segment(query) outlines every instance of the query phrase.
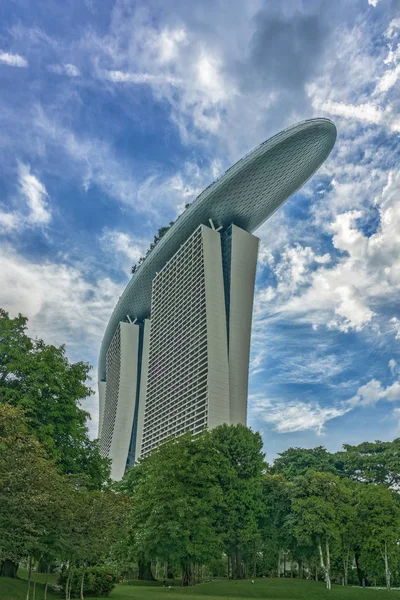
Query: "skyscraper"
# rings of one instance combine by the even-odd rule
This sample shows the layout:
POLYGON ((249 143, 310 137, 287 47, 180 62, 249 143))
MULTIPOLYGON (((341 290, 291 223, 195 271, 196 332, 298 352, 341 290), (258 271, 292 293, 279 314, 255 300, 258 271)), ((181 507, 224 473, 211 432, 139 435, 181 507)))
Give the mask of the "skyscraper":
POLYGON ((331 120, 313 119, 291 127, 263 143, 233 166, 219 179, 205 190, 178 219, 134 274, 114 310, 104 336, 99 361, 100 422, 99 427, 100 447, 103 454, 112 458, 112 479, 120 479, 128 466, 169 437, 189 430, 196 433, 223 423, 234 424, 246 422, 251 321, 258 246, 258 239, 252 234, 278 207, 301 187, 326 159, 335 143, 336 129, 331 120))

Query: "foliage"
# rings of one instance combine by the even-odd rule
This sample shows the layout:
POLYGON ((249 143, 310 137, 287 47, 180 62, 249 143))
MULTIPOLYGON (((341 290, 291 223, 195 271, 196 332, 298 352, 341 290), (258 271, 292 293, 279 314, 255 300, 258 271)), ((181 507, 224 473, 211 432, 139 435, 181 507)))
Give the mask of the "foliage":
POLYGON ((221 491, 221 501, 217 507, 217 529, 224 543, 225 551, 230 557, 233 578, 239 578, 243 576, 242 559, 253 557, 260 542, 259 535, 259 522, 262 512, 262 486, 263 474, 265 467, 261 436, 242 425, 231 426, 221 425, 211 432, 211 442, 217 454, 222 457, 220 464, 221 468, 218 474, 218 481, 221 491))
MULTIPOLYGON (((84 574, 82 568, 74 569, 71 580, 71 598, 80 598, 82 573, 84 575, 83 584, 83 591, 85 596, 107 597, 114 588, 118 580, 116 573, 105 567, 90 567, 84 570, 84 574)), ((58 583, 62 588, 64 592, 68 576, 67 570, 62 570, 58 579, 58 583)))
POLYGON ((29 434, 27 424, 21 409, 5 404, 0 404, 0 561, 7 559, 17 562, 23 557, 33 552, 45 552, 50 537, 53 532, 59 533, 59 527, 64 499, 68 493, 68 489, 54 464, 46 460, 45 453, 36 438, 29 434))
POLYGON ((303 546, 317 548, 319 553, 321 565, 325 572, 325 577, 328 589, 330 589, 331 571, 331 553, 334 546, 340 546, 341 534, 354 517, 351 502, 351 492, 350 487, 338 477, 329 473, 319 473, 315 471, 309 471, 304 475, 299 477, 294 481, 292 493, 291 510, 288 520, 291 530, 296 540, 303 546))
POLYGON ((213 524, 215 517, 215 507, 220 492, 216 482, 216 465, 220 459, 209 443, 210 434, 206 433, 196 437, 189 433, 167 442, 129 471, 120 487, 127 494, 131 494, 131 542, 138 555, 150 560, 156 558, 163 561, 179 561, 182 569, 182 579, 184 586, 192 583, 193 563, 203 563, 221 554, 221 545, 213 524))
POLYGON ((390 442, 364 442, 356 446, 344 444, 344 452, 336 453, 334 456, 337 462, 341 461, 344 475, 360 482, 387 485, 385 486, 398 489, 400 485, 400 437, 390 442))
POLYGON ((387 590, 391 588, 391 572, 398 563, 400 558, 399 544, 400 534, 400 509, 399 502, 392 492, 382 485, 371 486, 363 484, 358 491, 357 514, 357 527, 361 537, 361 545, 360 563, 369 576, 379 577, 384 567, 387 590))
POLYGON ((89 414, 80 407, 80 402, 93 393, 86 384, 90 368, 85 362, 69 363, 63 346, 58 347, 47 345, 40 339, 31 339, 27 334, 27 319, 21 315, 12 319, 5 310, 0 309, 0 403, 5 403, 22 408, 27 419, 29 429, 42 444, 49 458, 54 460, 65 474, 86 474, 86 486, 98 490, 109 476, 109 462, 100 455, 97 442, 90 441, 86 424, 89 414))
POLYGON ((334 463, 333 455, 328 452, 324 447, 320 446, 312 449, 291 448, 279 454, 279 456, 275 461, 271 469, 271 473, 276 474, 280 474, 290 481, 299 476, 304 475, 311 470, 321 472, 329 472, 335 474, 339 474, 337 468, 334 463))

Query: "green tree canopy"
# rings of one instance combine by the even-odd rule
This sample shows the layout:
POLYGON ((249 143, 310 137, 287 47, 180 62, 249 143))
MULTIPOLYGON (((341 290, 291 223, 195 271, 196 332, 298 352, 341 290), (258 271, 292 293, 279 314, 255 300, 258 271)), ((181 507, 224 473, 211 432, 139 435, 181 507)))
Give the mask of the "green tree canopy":
POLYGON ((129 544, 134 546, 138 557, 147 560, 177 561, 181 565, 183 585, 190 585, 193 581, 193 565, 220 556, 222 548, 214 526, 216 504, 220 503, 220 490, 217 484, 216 475, 218 468, 216 464, 220 460, 210 443, 210 434, 206 433, 197 436, 187 433, 162 445, 128 472, 120 485, 120 489, 131 497, 131 521, 132 533, 129 544))
POLYGON ((233 578, 239 578, 243 576, 242 559, 253 557, 260 542, 259 525, 263 510, 262 499, 262 491, 263 475, 266 467, 262 450, 262 440, 260 434, 253 432, 248 428, 242 425, 222 425, 211 431, 211 442, 216 451, 222 458, 220 464, 222 468, 218 474, 218 480, 222 493, 222 501, 218 507, 217 514, 217 527, 225 546, 225 550, 230 559, 233 578))
POLYGON ((377 441, 373 442, 364 442, 356 446, 344 444, 344 451, 334 454, 333 457, 336 463, 340 464, 344 475, 356 481, 377 484, 382 484, 392 488, 398 489, 400 485, 400 437, 392 441, 386 442, 377 441))
POLYGON ((70 363, 67 359, 64 346, 57 347, 45 344, 41 339, 31 339, 27 334, 27 319, 21 315, 12 319, 5 310, 0 309, 0 402, 10 404, 22 408, 27 418, 29 429, 41 442, 49 457, 55 460, 64 473, 86 473, 88 487, 99 488, 108 477, 109 469, 108 461, 100 456, 97 442, 90 440, 86 423, 90 415, 81 408, 81 402, 93 392, 87 384, 90 367, 86 362, 70 363))
POLYGON ((297 448, 291 448, 279 454, 278 458, 274 462, 271 468, 271 473, 284 475, 290 481, 299 476, 304 475, 310 470, 321 472, 329 472, 335 474, 339 474, 337 467, 334 460, 334 455, 329 453, 324 446, 320 446, 311 449, 297 448))
POLYGON ((34 436, 29 434, 27 424, 21 409, 5 404, 0 404, 0 572, 8 562, 16 565, 21 558, 36 553, 45 553, 52 535, 56 530, 59 534, 59 525, 62 519, 63 500, 68 496, 69 490, 67 482, 63 480, 55 465, 48 461, 40 444, 34 436))

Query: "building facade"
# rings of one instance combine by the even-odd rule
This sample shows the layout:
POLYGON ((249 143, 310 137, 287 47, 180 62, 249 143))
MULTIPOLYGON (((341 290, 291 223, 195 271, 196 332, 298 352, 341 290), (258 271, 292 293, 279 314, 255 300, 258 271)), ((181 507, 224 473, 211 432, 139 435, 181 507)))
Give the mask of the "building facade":
POLYGON ((99 435, 101 452, 112 459, 112 478, 118 480, 139 457, 145 456, 166 439, 189 430, 195 433, 224 424, 246 424, 250 338, 258 246, 259 240, 251 233, 307 180, 325 160, 335 143, 336 127, 327 119, 314 119, 299 124, 275 136, 254 150, 202 193, 176 222, 136 272, 119 301, 107 327, 99 359, 99 390, 100 404, 99 435))

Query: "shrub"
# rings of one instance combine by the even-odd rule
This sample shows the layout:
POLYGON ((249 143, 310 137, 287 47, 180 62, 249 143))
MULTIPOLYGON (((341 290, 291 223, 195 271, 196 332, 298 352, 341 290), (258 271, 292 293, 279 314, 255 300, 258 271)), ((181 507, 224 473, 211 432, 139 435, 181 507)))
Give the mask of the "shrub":
MULTIPOLYGON (((103 567, 90 567, 85 570, 83 592, 85 596, 95 596, 106 597, 114 589, 117 578, 116 574, 110 569, 103 567)), ((82 568, 78 568, 73 570, 72 576, 71 595, 72 598, 79 598, 82 573, 82 568)), ((60 574, 58 581, 64 592, 68 574, 66 570, 63 570, 60 574)))

